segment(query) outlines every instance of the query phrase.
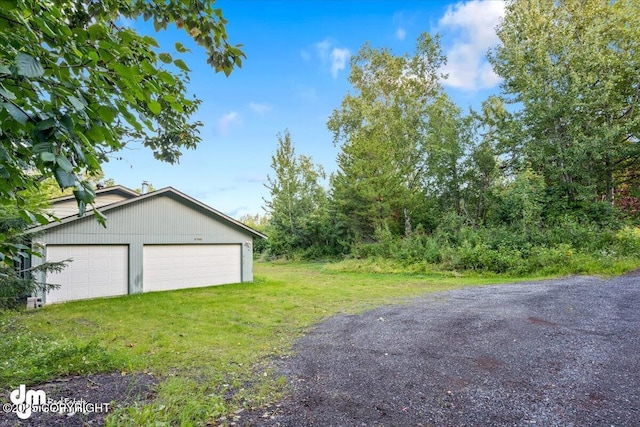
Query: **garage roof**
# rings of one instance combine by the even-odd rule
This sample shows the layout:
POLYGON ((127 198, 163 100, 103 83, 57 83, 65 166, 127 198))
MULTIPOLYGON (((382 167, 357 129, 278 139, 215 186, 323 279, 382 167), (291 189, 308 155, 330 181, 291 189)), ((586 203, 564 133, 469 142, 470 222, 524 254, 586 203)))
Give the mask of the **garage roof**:
MULTIPOLYGON (((137 192, 121 185, 112 186, 101 188, 96 189, 95 192, 96 196, 98 196, 109 193, 113 193, 122 195, 123 197, 130 198, 138 197, 139 195, 137 192)), ((53 204, 75 199, 75 195, 71 194, 54 198, 49 201, 53 204)))
MULTIPOLYGON (((235 226, 248 232, 255 237, 266 239, 265 235, 221 212, 179 191, 172 187, 166 187, 143 195, 139 195, 133 191, 121 186, 116 186, 119 191, 123 191, 127 195, 132 197, 128 199, 106 205, 100 207, 99 210, 106 215, 111 210, 140 202, 144 200, 156 197, 169 197, 192 208, 200 211, 217 219, 235 226)), ((63 218, 58 221, 53 221, 49 224, 33 227, 28 232, 37 232, 51 229, 66 224, 86 218, 86 216, 73 215, 63 218)), ((95 193, 99 194, 108 190, 113 190, 114 186, 100 190, 95 193)), ((74 196, 65 196, 67 197, 54 199, 54 201, 59 201, 71 198, 74 196)))

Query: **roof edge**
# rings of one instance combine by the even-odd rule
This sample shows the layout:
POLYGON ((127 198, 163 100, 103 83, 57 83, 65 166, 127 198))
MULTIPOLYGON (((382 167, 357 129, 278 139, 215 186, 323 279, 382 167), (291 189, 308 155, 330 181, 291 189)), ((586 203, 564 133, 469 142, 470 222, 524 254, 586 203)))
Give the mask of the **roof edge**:
MULTIPOLYGON (((120 185, 116 185, 94 190, 96 195, 114 191, 119 191, 123 193, 132 196, 137 197, 140 195, 133 190, 127 187, 120 185)), ((60 196, 49 200, 50 203, 54 203, 62 201, 70 200, 76 198, 73 194, 72 195, 60 196)))
MULTIPOLYGON (((266 235, 227 215, 185 194, 174 188, 169 186, 141 195, 136 194, 136 197, 107 205, 97 209, 99 211, 105 213, 113 209, 130 204, 139 202, 146 199, 160 196, 164 194, 173 194, 193 204, 202 208, 228 222, 249 232, 255 236, 260 238, 267 239, 266 235)), ((43 231, 85 218, 89 215, 79 216, 73 215, 62 218, 58 221, 54 221, 47 224, 34 227, 28 230, 29 233, 33 233, 43 231)), ((118 186, 128 190, 133 191, 125 187, 118 186)))

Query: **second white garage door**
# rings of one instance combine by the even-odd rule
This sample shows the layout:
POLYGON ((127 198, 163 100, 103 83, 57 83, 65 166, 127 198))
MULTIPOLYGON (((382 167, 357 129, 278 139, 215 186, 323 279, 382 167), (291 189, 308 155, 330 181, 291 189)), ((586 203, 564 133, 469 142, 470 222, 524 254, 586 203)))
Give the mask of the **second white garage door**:
POLYGON ((144 292, 189 288, 241 282, 241 245, 145 245, 143 249, 143 288, 144 292))

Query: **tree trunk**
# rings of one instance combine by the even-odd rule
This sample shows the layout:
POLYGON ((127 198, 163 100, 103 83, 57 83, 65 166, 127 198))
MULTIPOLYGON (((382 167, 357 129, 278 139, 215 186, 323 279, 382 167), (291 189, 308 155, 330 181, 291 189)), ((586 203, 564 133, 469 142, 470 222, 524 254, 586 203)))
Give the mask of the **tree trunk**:
POLYGON ((412 229, 411 218, 409 210, 405 207, 403 211, 404 215, 404 228, 405 236, 410 236, 412 233, 412 229))

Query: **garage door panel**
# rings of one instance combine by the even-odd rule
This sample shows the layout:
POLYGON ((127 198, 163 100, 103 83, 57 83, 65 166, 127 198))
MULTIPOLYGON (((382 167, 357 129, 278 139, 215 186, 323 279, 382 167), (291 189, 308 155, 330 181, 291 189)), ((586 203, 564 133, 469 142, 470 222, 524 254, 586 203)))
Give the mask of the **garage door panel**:
POLYGON ((145 292, 208 286, 222 284, 241 282, 241 245, 145 245, 143 252, 143 286, 145 292))
POLYGON ((99 258, 97 259, 93 259, 91 263, 91 268, 95 270, 95 269, 100 270, 107 269, 112 266, 111 265, 110 259, 103 258, 99 258))
POLYGON ((48 261, 62 261, 70 258, 73 259, 62 272, 47 274, 47 283, 61 284, 60 288, 48 292, 46 296, 46 303, 58 302, 109 296, 124 295, 128 293, 128 245, 86 245, 82 246, 68 245, 49 245, 47 249, 46 257, 48 261))

